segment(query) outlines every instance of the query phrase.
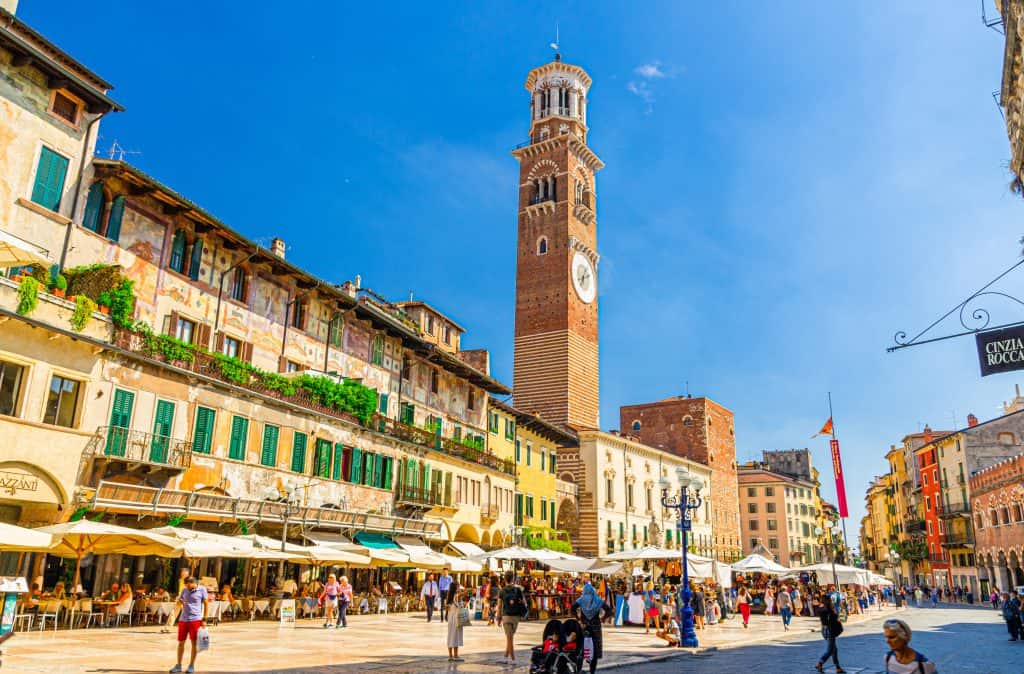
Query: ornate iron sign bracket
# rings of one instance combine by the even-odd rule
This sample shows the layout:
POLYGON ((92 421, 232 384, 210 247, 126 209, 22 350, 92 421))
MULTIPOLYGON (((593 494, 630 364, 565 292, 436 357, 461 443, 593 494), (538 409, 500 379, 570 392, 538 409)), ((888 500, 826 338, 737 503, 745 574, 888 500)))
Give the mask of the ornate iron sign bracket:
POLYGON ((995 284, 1019 267, 1024 264, 1024 259, 1021 259, 975 292, 962 302, 955 306, 912 338, 908 339, 905 331, 899 331, 894 336, 894 345, 887 348, 889 353, 905 348, 973 334, 989 329, 996 329, 1013 327, 1024 325, 1024 320, 991 326, 991 315, 987 308, 977 305, 981 298, 1003 298, 1024 307, 1024 301, 1010 294, 997 290, 989 290, 995 284), (962 331, 940 337, 926 337, 927 334, 954 314, 957 314, 962 331))

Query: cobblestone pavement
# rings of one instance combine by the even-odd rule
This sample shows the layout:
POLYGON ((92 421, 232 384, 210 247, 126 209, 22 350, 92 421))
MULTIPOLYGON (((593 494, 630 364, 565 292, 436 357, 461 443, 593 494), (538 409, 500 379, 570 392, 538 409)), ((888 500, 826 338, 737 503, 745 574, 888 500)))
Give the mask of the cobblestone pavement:
MULTIPOLYGON (((543 622, 522 623, 516 638, 518 667, 503 665, 504 638, 501 630, 478 622, 465 630, 465 647, 459 650, 466 662, 448 663, 445 645, 446 625, 436 621, 427 625, 422 614, 395 614, 388 616, 353 616, 347 630, 324 629, 318 621, 303 620, 293 627, 281 627, 270 621, 227 623, 211 627, 211 649, 198 657, 198 672, 264 672, 346 674, 358 672, 403 673, 459 672, 463 674, 522 674, 528 670, 530 646, 538 644, 543 622)), ((157 626, 19 633, 4 646, 3 672, 80 674, 102 672, 166 672, 174 662, 175 635, 161 633, 157 626)), ((671 658, 673 670, 731 662, 733 645, 767 642, 779 649, 778 639, 812 639, 810 630, 819 623, 814 619, 794 619, 793 630, 785 634, 777 617, 753 616, 750 629, 744 629, 737 618, 699 632, 702 656, 667 647, 659 640, 639 627, 605 628, 605 655, 600 668, 632 671, 659 659, 671 658)), ((851 624, 893 614, 893 609, 852 618, 851 624)), ((716 671, 737 672, 734 665, 716 671)), ((788 669, 770 670, 762 668, 752 671, 794 671, 788 669)))
MULTIPOLYGON (((909 623, 914 633, 912 645, 936 662, 940 674, 1024 674, 1024 642, 1009 643, 1004 623, 995 610, 978 607, 940 605, 938 609, 907 609, 898 615, 909 623)), ((676 674, 680 672, 699 672, 703 674, 769 673, 814 672, 813 666, 825 648, 819 634, 804 632, 785 639, 775 639, 752 645, 742 645, 629 668, 630 674, 676 674)), ((839 640, 840 662, 844 670, 853 674, 875 674, 884 672, 884 656, 888 649, 881 634, 882 616, 848 627, 839 640)), ((831 664, 825 667, 826 672, 834 672, 831 664)))

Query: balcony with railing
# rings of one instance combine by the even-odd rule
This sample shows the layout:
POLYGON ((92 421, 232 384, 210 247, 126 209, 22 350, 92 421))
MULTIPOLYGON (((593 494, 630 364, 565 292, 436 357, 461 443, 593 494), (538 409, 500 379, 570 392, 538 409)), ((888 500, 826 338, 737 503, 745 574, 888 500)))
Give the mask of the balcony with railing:
POLYGON ((964 516, 969 517, 971 512, 969 504, 961 502, 954 502, 952 503, 943 503, 940 511, 938 514, 940 518, 947 519, 964 516))
POLYGON ((451 438, 443 438, 428 430, 400 422, 375 413, 365 424, 352 414, 340 409, 319 403, 307 392, 298 388, 289 392, 266 385, 260 377, 252 376, 247 378, 229 377, 232 372, 224 367, 222 360, 211 354, 197 350, 190 351, 188 360, 171 360, 168 354, 174 355, 176 351, 157 348, 151 339, 145 335, 127 330, 118 330, 114 339, 115 346, 181 369, 271 398, 302 407, 315 413, 376 431, 406 442, 446 454, 512 476, 516 473, 514 462, 501 459, 477 447, 467 445, 451 438))
POLYGON ((437 507, 451 507, 451 497, 449 493, 445 499, 445 494, 439 490, 408 486, 401 486, 396 491, 396 502, 400 505, 407 505, 430 508, 437 507))
POLYGON ((494 504, 489 504, 481 507, 480 514, 482 522, 490 524, 498 520, 500 516, 500 510, 498 506, 494 504))
POLYGON ((926 523, 924 519, 907 520, 905 527, 906 533, 911 535, 923 533, 927 531, 926 523))
POLYGON ((95 463, 116 463, 131 466, 145 465, 179 471, 187 469, 191 463, 192 441, 113 426, 104 426, 99 428, 86 450, 87 455, 91 456, 95 463))
POLYGON ((972 537, 966 532, 959 532, 946 533, 941 544, 944 547, 973 547, 975 543, 972 537))

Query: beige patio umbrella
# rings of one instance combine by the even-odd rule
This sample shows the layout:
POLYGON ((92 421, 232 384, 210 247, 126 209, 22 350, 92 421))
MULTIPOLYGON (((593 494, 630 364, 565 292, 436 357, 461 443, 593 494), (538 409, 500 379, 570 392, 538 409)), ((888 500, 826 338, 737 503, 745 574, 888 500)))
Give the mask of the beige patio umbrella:
POLYGON ((28 552, 45 551, 53 547, 57 542, 52 535, 36 530, 3 523, 0 523, 0 551, 28 552))
POLYGON ((39 528, 34 531, 52 535, 58 542, 49 552, 57 555, 76 558, 76 568, 72 587, 77 588, 80 582, 80 567, 82 557, 86 554, 126 554, 136 556, 156 555, 166 557, 176 557, 182 555, 182 547, 178 540, 149 531, 133 529, 105 523, 86 520, 78 520, 39 528))
POLYGON ((48 258, 48 251, 5 231, 0 230, 0 269, 33 264, 38 264, 45 267, 51 266, 54 262, 48 258))

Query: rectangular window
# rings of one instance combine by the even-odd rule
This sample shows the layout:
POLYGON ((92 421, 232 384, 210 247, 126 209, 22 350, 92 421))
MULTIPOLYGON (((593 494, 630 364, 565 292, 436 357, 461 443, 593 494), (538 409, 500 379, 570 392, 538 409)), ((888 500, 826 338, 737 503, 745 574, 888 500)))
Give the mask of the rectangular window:
POLYGON ((776 504, 771 502, 765 504, 766 507, 765 510, 768 513, 775 513, 776 511, 776 504))
POLYGON ((246 301, 248 292, 248 278, 246 272, 241 268, 237 268, 234 272, 230 289, 230 295, 233 300, 244 303, 246 301))
POLYGON ((526 500, 526 516, 531 518, 534 517, 534 499, 533 495, 527 495, 526 500))
POLYGON ((756 514, 758 512, 758 508, 756 503, 748 503, 748 513, 752 514, 756 514))
POLYGON ((293 361, 286 361, 286 367, 285 369, 286 373, 291 373, 300 371, 302 369, 301 365, 293 361))
POLYGON ((43 421, 48 424, 70 427, 74 427, 81 382, 54 375, 51 380, 43 421))
POLYGON ((516 463, 521 463, 521 441, 517 440, 515 442, 515 459, 516 463))
POLYGON ((14 416, 17 411, 22 380, 24 372, 24 367, 0 360, 0 415, 14 416))
POLYGON ((329 324, 329 328, 330 344, 336 348, 342 348, 344 331, 344 321, 341 316, 335 316, 329 324))
POLYGON ((774 495, 774 487, 765 487, 765 496, 768 497, 773 497, 774 495))
POLYGON ((315 442, 315 448, 313 474, 322 478, 330 478, 331 460, 333 449, 332 443, 328 440, 317 438, 315 442))
POLYGON ((449 325, 445 324, 442 331, 443 333, 443 340, 445 344, 451 344, 451 329, 449 325))
POLYGON ((434 369, 430 369, 430 384, 431 392, 435 394, 439 393, 439 382, 440 376, 438 371, 434 369))
POLYGON ((554 500, 549 502, 549 511, 550 509, 549 518, 550 526, 555 528, 556 518, 556 504, 554 500))
POLYGON ((515 427, 514 422, 510 419, 505 419, 505 438, 510 441, 514 439, 515 433, 515 427))
POLYGON ((264 427, 264 432, 262 446, 260 463, 265 466, 275 467, 277 463, 277 456, 279 433, 279 427, 267 424, 264 427))
POLYGON ((386 416, 388 412, 388 406, 389 394, 383 393, 385 394, 379 394, 379 413, 386 416))
POLYGON ((756 487, 748 487, 747 490, 747 496, 750 497, 756 497, 757 493, 756 487))
POLYGON ((757 520, 750 520, 748 524, 748 529, 751 531, 757 531, 759 528, 759 521, 757 520))
POLYGON ((150 461, 161 463, 166 461, 175 410, 175 404, 165 400, 158 400, 154 414, 153 435, 150 452, 150 461))
POLYGON ((213 431, 214 431, 215 414, 214 410, 200 406, 196 409, 195 426, 193 436, 193 452, 207 454, 211 453, 213 431))
POLYGON ((547 520, 547 499, 542 497, 540 500, 540 511, 541 513, 540 517, 543 522, 547 520))
POLYGON ((174 337, 179 340, 190 344, 194 343, 194 339, 197 333, 195 322, 190 320, 179 317, 176 323, 174 337))
POLYGON ((59 91, 55 91, 50 108, 50 112, 71 124, 77 126, 79 114, 80 106, 78 102, 67 95, 59 91))
MULTIPOLYGON (((351 454, 348 473, 345 477, 348 482, 354 483, 358 483, 362 475, 363 455, 362 451, 358 448, 353 448, 351 454)), ((407 486, 412 487, 417 486, 417 480, 415 472, 416 463, 412 462, 414 472, 406 477, 411 479, 407 480, 407 486)))
POLYGON ((528 442, 526 448, 526 466, 532 466, 532 444, 528 442))
POLYGON ((112 404, 108 435, 108 441, 105 451, 107 455, 125 456, 127 445, 128 432, 131 422, 135 393, 120 389, 115 389, 112 404))
POLYGON ((556 473, 556 456, 553 451, 549 456, 548 460, 549 466, 549 471, 552 475, 556 473))
POLYGON ((295 431, 293 438, 293 442, 291 468, 293 472, 301 473, 305 471, 306 457, 307 438, 306 434, 295 431))
POLYGON ((31 197, 31 201, 55 212, 59 210, 69 160, 65 157, 44 146, 41 150, 31 197))
POLYGON ((475 402, 476 396, 474 390, 469 390, 467 396, 467 410, 475 410, 475 402))
POLYGON ((304 329, 308 309, 306 301, 297 300, 293 302, 291 321, 291 327, 298 329, 304 329))
POLYGON ((372 340, 371 345, 371 365, 379 366, 383 365, 384 342, 382 335, 375 335, 372 340))
POLYGON ((408 425, 413 425, 415 418, 415 406, 411 404, 403 402, 401 405, 401 422, 408 425))
POLYGON ((332 479, 339 481, 343 479, 343 468, 345 464, 346 453, 342 443, 335 443, 334 448, 332 471, 332 479))
POLYGON ((491 411, 489 415, 489 429, 488 429, 490 433, 497 434, 499 429, 499 416, 497 412, 491 411))
POLYGON ((229 446, 229 458, 244 461, 246 457, 248 426, 249 422, 247 418, 239 416, 233 416, 232 420, 231 431, 229 446))
POLYGON ((434 317, 429 314, 425 314, 425 331, 427 334, 434 335, 434 317))
POLYGON ((767 519, 767 529, 770 531, 776 531, 778 528, 778 523, 776 519, 767 519))
POLYGON ((540 469, 542 472, 546 470, 546 450, 542 448, 540 454, 540 469))
POLYGON ((238 339, 225 335, 223 338, 222 353, 227 356, 235 358, 239 357, 241 343, 238 339))

